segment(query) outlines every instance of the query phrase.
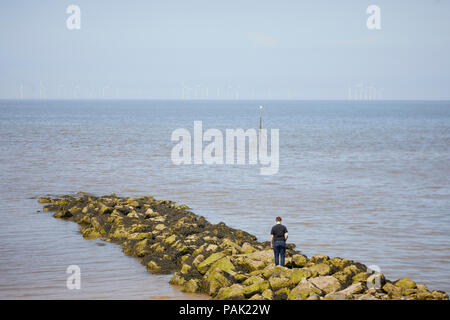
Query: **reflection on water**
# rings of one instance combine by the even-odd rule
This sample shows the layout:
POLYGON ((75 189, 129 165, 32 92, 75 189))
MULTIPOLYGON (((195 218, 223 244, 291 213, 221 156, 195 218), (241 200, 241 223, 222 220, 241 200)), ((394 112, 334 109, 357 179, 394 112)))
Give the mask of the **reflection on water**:
POLYGON ((407 276, 434 289, 450 290, 450 216, 450 104, 443 102, 290 102, 272 101, 264 103, 264 127, 280 129, 280 172, 274 176, 260 176, 258 166, 202 165, 176 166, 170 161, 171 132, 179 127, 192 130, 194 120, 202 120, 204 129, 253 128, 258 126, 258 103, 246 102, 92 101, 1 101, 0 106, 1 222, 0 227, 0 298, 121 299, 160 299, 199 298, 181 292, 167 283, 171 276, 149 275, 138 261, 123 254, 119 246, 97 240, 87 241, 82 238, 75 223, 56 220, 47 213, 37 213, 41 208, 34 197, 49 194, 63 194, 83 191, 99 195, 114 193, 123 196, 149 194, 189 205, 194 212, 215 223, 222 221, 255 234, 262 241, 266 240, 275 216, 281 215, 289 230, 290 240, 306 255, 321 253, 358 260, 368 265, 378 265, 389 280, 407 276), (82 290, 66 290, 66 267, 71 264, 79 265, 82 273, 82 290))

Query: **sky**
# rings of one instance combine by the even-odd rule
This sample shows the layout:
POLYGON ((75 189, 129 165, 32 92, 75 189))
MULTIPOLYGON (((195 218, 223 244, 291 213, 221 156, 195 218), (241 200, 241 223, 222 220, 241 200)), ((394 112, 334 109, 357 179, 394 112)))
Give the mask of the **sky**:
POLYGON ((450 100, 450 0, 307 0, 280 0, 276 1, 256 0, 129 0, 15 0, 0 2, 0 99, 7 99, 243 99, 287 99, 326 100, 365 99, 450 100), (69 30, 66 23, 71 14, 65 12, 71 4, 80 7, 80 29, 69 30), (367 27, 369 15, 366 11, 371 4, 380 7, 380 29, 374 30, 367 27))

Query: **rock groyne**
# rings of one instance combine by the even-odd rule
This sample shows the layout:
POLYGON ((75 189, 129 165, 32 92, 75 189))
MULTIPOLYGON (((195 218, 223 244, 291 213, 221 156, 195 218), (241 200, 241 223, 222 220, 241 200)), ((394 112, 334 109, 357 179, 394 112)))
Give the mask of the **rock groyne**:
POLYGON ((295 249, 295 245, 288 244, 286 254, 286 267, 275 267, 273 253, 268 242, 258 242, 256 237, 244 231, 231 228, 224 223, 212 224, 203 217, 192 213, 186 205, 179 205, 167 200, 157 200, 150 196, 136 198, 120 197, 113 195, 98 197, 80 193, 76 195, 67 195, 59 197, 42 197, 37 200, 44 205, 43 212, 54 212, 53 217, 77 222, 81 227, 80 231, 85 239, 101 239, 121 245, 125 254, 136 257, 152 273, 174 274, 169 283, 180 287, 182 291, 208 294, 214 299, 237 299, 270 300, 275 299, 304 300, 333 299, 331 300, 354 299, 366 300, 371 299, 448 300, 448 296, 445 292, 428 290, 425 285, 417 284, 409 278, 403 278, 396 281, 389 281, 383 274, 371 272, 365 265, 351 260, 318 254, 308 258, 295 249))

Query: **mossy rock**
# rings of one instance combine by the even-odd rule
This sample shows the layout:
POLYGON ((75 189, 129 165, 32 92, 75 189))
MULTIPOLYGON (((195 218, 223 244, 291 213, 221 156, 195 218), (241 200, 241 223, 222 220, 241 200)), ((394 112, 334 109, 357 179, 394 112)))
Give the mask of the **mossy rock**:
POLYGON ((200 283, 201 282, 197 279, 190 279, 183 287, 183 291, 187 292, 196 293, 194 292, 199 292, 201 288, 200 283))
POLYGON ((71 215, 73 215, 81 212, 82 209, 76 206, 74 206, 72 207, 68 210, 71 215))
POLYGON ((208 270, 214 263, 220 259, 221 259, 226 256, 225 255, 223 252, 217 252, 219 253, 214 253, 212 254, 207 258, 199 264, 198 263, 197 269, 201 274, 205 274, 208 270))
POLYGON ((237 264, 241 267, 247 272, 249 273, 254 271, 257 270, 263 269, 265 267, 265 263, 262 261, 257 260, 253 260, 249 258, 243 258, 238 260, 237 259, 237 264))
POLYGON ((224 257, 214 262, 210 268, 210 269, 215 270, 217 269, 225 272, 230 273, 235 270, 235 266, 233 264, 230 259, 230 257, 224 257))
POLYGON ((264 299, 269 300, 273 300, 273 291, 271 289, 267 289, 263 291, 261 295, 262 295, 264 299))
POLYGON ((246 254, 255 252, 256 251, 258 250, 255 248, 247 242, 245 242, 242 246, 242 252, 246 254))
POLYGON ((119 228, 115 228, 109 235, 111 238, 120 239, 125 239, 129 237, 129 232, 123 227, 117 227, 119 228))
POLYGON ((161 231, 167 228, 164 224, 160 223, 162 224, 159 224, 155 226, 155 230, 161 231))
POLYGON ((245 287, 244 288, 243 292, 244 296, 248 298, 256 294, 262 293, 260 284, 258 283, 254 283, 245 287))
POLYGON ((271 277, 270 279, 269 277, 269 282, 271 289, 275 292, 280 289, 283 288, 288 288, 290 285, 289 278, 281 277, 271 277))
POLYGON ((309 267, 309 269, 311 272, 313 277, 320 276, 330 275, 332 269, 331 268, 328 264, 324 263, 317 263, 319 264, 315 264, 309 267))
POLYGON ((147 271, 152 272, 156 272, 160 271, 161 267, 155 262, 153 261, 149 261, 147 264, 146 269, 147 267, 147 271))
POLYGON ((176 271, 169 282, 170 284, 179 286, 183 286, 186 282, 186 281, 181 273, 177 272, 176 271))
POLYGON ((311 277, 313 274, 309 268, 296 268, 291 270, 293 271, 292 272, 289 281, 290 279, 290 285, 295 286, 303 280, 301 279, 306 279, 311 277))
POLYGON ((285 287, 278 290, 274 293, 274 300, 287 300, 290 293, 290 289, 285 287))
POLYGON ((247 278, 243 283, 245 285, 251 285, 257 283, 261 283, 265 281, 262 277, 258 276, 251 276, 247 278))
POLYGON ((99 214, 109 214, 113 212, 114 210, 114 208, 106 206, 103 205, 98 211, 99 214))
POLYGON ((214 270, 213 272, 209 273, 207 277, 204 280, 205 286, 209 292, 209 295, 214 296, 218 293, 219 289, 223 287, 227 287, 232 285, 232 282, 226 277, 222 271, 218 270, 214 270))
POLYGON ((265 300, 265 298, 260 294, 257 294, 253 295, 253 296, 248 299, 250 300, 265 300))
POLYGON ((163 241, 164 243, 168 245, 172 245, 176 240, 176 235, 172 235, 170 236, 163 241))
POLYGON ((415 289, 416 287, 416 283, 409 278, 405 277, 405 278, 400 279, 395 282, 394 285, 403 289, 415 289))
POLYGON ((268 265, 263 269, 261 274, 267 279, 268 279, 274 276, 275 277, 280 277, 290 278, 291 272, 292 274, 292 269, 285 268, 285 267, 270 265, 268 265))
POLYGON ((140 207, 140 203, 137 200, 130 198, 126 203, 131 206, 134 207, 140 207))
POLYGON ((62 209, 60 210, 53 215, 53 217, 62 219, 66 219, 71 217, 73 216, 68 210, 62 209))
POLYGON ((149 233, 145 233, 135 232, 137 233, 132 233, 127 236, 128 239, 131 240, 140 240, 147 239, 150 235, 149 233))
POLYGON ((306 266, 308 262, 308 260, 306 256, 300 254, 296 254, 292 256, 292 262, 296 268, 302 268, 306 266))
POLYGON ((83 238, 90 240, 95 239, 101 238, 101 234, 96 231, 95 228, 91 227, 87 227, 89 228, 83 228, 81 231, 83 238))
POLYGON ((356 294, 358 294, 364 291, 365 290, 365 286, 362 283, 358 282, 357 282, 344 289, 335 293, 338 295, 342 295, 346 297, 351 297, 356 294))
POLYGON ((342 283, 338 280, 332 276, 318 276, 320 277, 312 278, 311 277, 310 282, 315 286, 325 293, 325 294, 334 293, 342 289, 342 283))
POLYGON ((233 284, 232 286, 228 287, 221 288, 218 293, 215 299, 226 300, 242 300, 245 298, 243 292, 244 292, 244 288, 242 285, 238 284, 233 284))
POLYGON ((291 290, 288 296, 288 300, 303 300, 307 299, 310 295, 315 294, 319 295, 319 296, 323 294, 323 292, 309 281, 305 279, 304 278, 297 286, 291 290))
POLYGON ((310 262, 315 263, 315 264, 324 262, 329 260, 330 259, 329 256, 321 254, 315 254, 310 258, 310 262))
POLYGON ((331 275, 340 281, 344 284, 347 284, 351 282, 352 278, 351 274, 347 273, 346 273, 343 271, 339 271, 331 275))
POLYGON ((337 269, 342 271, 343 270, 348 266, 352 264, 352 261, 350 260, 338 258, 333 258, 329 260, 329 263, 335 267, 337 269))
POLYGON ((134 246, 134 251, 136 256, 138 257, 142 257, 146 255, 147 254, 151 253, 151 249, 148 244, 148 240, 147 239, 143 239, 143 240, 137 242, 134 246))
POLYGON ((38 203, 52 203, 53 201, 54 200, 48 197, 41 197, 38 199, 38 203))
POLYGON ((191 266, 187 264, 183 264, 183 265, 180 271, 183 274, 187 274, 192 268, 191 266))
POLYGON ((203 261, 205 257, 202 255, 200 254, 196 256, 193 261, 192 264, 197 268, 198 265, 203 261))
POLYGON ((244 296, 249 297, 257 293, 260 294, 264 292, 266 290, 270 288, 270 285, 268 281, 263 281, 256 281, 251 284, 244 287, 244 296))
POLYGON ((352 279, 353 283, 358 282, 366 282, 369 276, 370 275, 365 272, 361 272, 352 277, 352 279))

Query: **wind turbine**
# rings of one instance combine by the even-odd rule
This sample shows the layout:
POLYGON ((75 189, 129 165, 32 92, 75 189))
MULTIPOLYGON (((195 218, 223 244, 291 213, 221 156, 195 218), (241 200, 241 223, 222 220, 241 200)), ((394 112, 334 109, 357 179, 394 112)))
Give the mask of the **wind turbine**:
POLYGON ((64 88, 64 84, 60 84, 58 87, 58 94, 59 98, 62 98, 61 91, 60 93, 60 88, 64 88))
POLYGON ((45 99, 46 95, 45 92, 46 94, 45 90, 46 90, 45 86, 44 86, 42 81, 40 81, 40 86, 39 91, 40 95, 40 99, 45 99))
POLYGON ((24 97, 24 87, 22 83, 19 87, 19 95, 20 99, 22 99, 23 101, 24 97))
POLYGON ((111 87, 109 85, 104 85, 106 86, 103 86, 102 93, 102 97, 104 100, 105 96, 105 89, 109 89, 111 87))

